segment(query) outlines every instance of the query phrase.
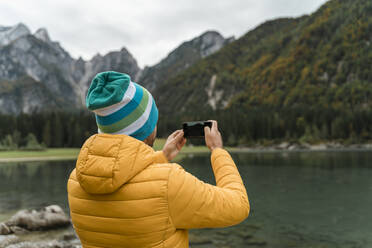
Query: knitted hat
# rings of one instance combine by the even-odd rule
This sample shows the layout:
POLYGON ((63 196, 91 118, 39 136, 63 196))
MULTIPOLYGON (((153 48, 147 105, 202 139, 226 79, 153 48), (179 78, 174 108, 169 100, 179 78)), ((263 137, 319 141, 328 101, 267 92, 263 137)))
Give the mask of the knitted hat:
POLYGON ((93 79, 88 91, 86 98, 86 104, 87 108, 95 113, 99 133, 120 134, 125 134, 143 141, 153 132, 158 120, 158 110, 151 94, 144 88, 131 81, 130 75, 112 71, 98 73, 93 79))

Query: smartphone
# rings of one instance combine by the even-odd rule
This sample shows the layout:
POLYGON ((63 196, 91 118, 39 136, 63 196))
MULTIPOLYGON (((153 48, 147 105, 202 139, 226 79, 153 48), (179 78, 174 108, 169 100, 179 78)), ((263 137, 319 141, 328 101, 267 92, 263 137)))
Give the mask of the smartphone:
POLYGON ((183 123, 183 127, 184 135, 185 138, 191 138, 204 137, 204 127, 206 127, 207 126, 211 128, 212 126, 212 122, 210 121, 194 121, 192 122, 187 122, 183 123))

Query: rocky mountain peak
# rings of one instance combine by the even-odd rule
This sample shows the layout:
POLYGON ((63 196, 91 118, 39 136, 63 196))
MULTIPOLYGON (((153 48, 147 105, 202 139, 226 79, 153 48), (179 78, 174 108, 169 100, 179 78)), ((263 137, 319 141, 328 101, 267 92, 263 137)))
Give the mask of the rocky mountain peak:
POLYGON ((125 48, 127 47, 122 47, 120 50, 120 52, 128 53, 129 55, 129 51, 125 48))
POLYGON ((5 46, 11 43, 19 38, 23 36, 25 36, 31 33, 28 27, 22 23, 20 23, 14 26, 8 27, 3 26, 1 27, 0 28, 0 46, 5 46))
POLYGON ((92 57, 90 61, 94 61, 101 60, 103 56, 99 53, 96 54, 92 57))
POLYGON ((3 32, 8 30, 12 28, 11 27, 5 26, 0 25, 0 32, 3 32))
POLYGON ((39 28, 34 34, 34 36, 40 40, 41 40, 48 43, 51 41, 47 30, 44 28, 39 28))
POLYGON ((203 43, 208 44, 212 44, 217 42, 224 41, 225 39, 219 32, 211 30, 205 32, 198 37, 197 37, 192 41, 196 42, 200 41, 203 43))
POLYGON ((216 52, 226 45, 234 40, 234 38, 225 39, 218 31, 207 31, 193 39, 183 43, 175 49, 165 58, 155 65, 150 67, 147 67, 140 73, 138 78, 141 83, 151 91, 153 91, 167 80, 175 76, 179 73, 185 70, 201 59, 216 52))
POLYGON ((219 50, 225 45, 230 42, 234 40, 233 36, 232 38, 225 39, 219 32, 215 31, 208 31, 193 40, 192 41, 193 45, 198 46, 199 46, 200 52, 200 53, 203 58, 218 51, 219 50))
POLYGON ((125 46, 118 50, 103 54, 97 53, 94 57, 87 61, 81 58, 74 59, 62 47, 59 43, 51 40, 47 30, 42 27, 32 34, 25 24, 20 23, 14 26, 0 26, 0 108, 0 112, 13 113, 17 114, 23 112, 28 113, 35 110, 42 111, 52 107, 58 109, 61 105, 65 109, 75 109, 83 106, 86 93, 92 79, 98 72, 112 70, 129 74, 134 81, 138 81, 150 90, 154 89, 163 82, 192 65, 202 58, 217 51, 229 42, 217 31, 208 31, 193 39, 185 42, 175 49, 165 58, 153 67, 147 67, 143 71, 138 65, 136 60, 125 46))
POLYGON ((79 84, 81 101, 84 102, 86 93, 93 77, 99 72, 112 70, 129 74, 134 80, 141 70, 138 65, 135 59, 126 48, 120 49, 122 50, 109 52, 108 54, 102 55, 98 53, 89 61, 85 62, 82 60, 76 63, 76 68, 83 68, 82 72, 84 72, 80 78, 78 85, 79 84))

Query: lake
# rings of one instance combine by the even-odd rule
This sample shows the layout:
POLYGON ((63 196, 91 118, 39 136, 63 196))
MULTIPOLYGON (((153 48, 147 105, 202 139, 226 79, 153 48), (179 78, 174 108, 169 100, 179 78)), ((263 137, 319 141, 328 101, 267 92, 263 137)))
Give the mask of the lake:
MULTIPOLYGON (((232 155, 240 171, 246 186, 251 206, 251 213, 247 220, 234 227, 219 229, 192 230, 190 234, 190 247, 271 247, 275 248, 300 247, 328 247, 362 248, 372 247, 372 151, 344 151, 342 152, 284 152, 262 153, 241 153, 232 155)), ((66 180, 74 167, 74 161, 53 162, 0 163, 0 222, 6 220, 19 209, 30 208, 37 208, 52 204, 59 204, 67 210, 66 180)), ((214 183, 214 178, 210 164, 209 154, 184 157, 179 163, 188 171, 207 182, 214 183)))

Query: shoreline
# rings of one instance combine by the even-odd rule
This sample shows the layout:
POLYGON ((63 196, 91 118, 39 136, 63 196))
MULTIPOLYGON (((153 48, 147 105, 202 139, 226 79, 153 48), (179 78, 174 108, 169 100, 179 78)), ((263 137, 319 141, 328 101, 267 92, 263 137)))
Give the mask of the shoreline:
POLYGON ((29 162, 48 161, 66 161, 75 160, 78 158, 76 157, 54 157, 42 156, 40 157, 24 157, 18 158, 16 157, 0 158, 0 163, 4 163, 19 162, 29 162))
MULTIPOLYGON (((250 147, 224 147, 228 152, 235 153, 266 153, 289 152, 351 152, 355 151, 368 152, 372 152, 372 144, 356 144, 347 146, 339 144, 329 143, 315 145, 305 144, 292 144, 285 142, 277 145, 267 146, 262 146, 258 145, 250 147)), ((50 161, 72 161, 77 159, 79 149, 63 148, 58 149, 50 149, 49 152, 45 151, 41 152, 22 152, 21 156, 17 151, 5 152, 0 152, 0 163, 25 162, 50 161), (59 155, 60 152, 66 152, 62 155, 59 155)), ((209 149, 203 146, 186 146, 180 153, 180 155, 201 154, 210 152, 209 149)))
POLYGON ((282 152, 289 153, 304 152, 308 153, 315 152, 372 152, 372 149, 366 148, 337 148, 317 149, 299 149, 291 150, 285 149, 267 148, 263 149, 249 148, 234 148, 231 150, 228 149, 226 150, 232 153, 277 153, 282 152))
POLYGON ((345 145, 338 143, 324 143, 313 145, 306 143, 301 144, 295 143, 284 142, 279 144, 267 146, 257 145, 249 147, 235 147, 230 149, 228 148, 226 149, 232 152, 253 152, 251 153, 260 152, 341 152, 364 151, 369 152, 367 151, 372 151, 372 144, 361 144, 345 145))

